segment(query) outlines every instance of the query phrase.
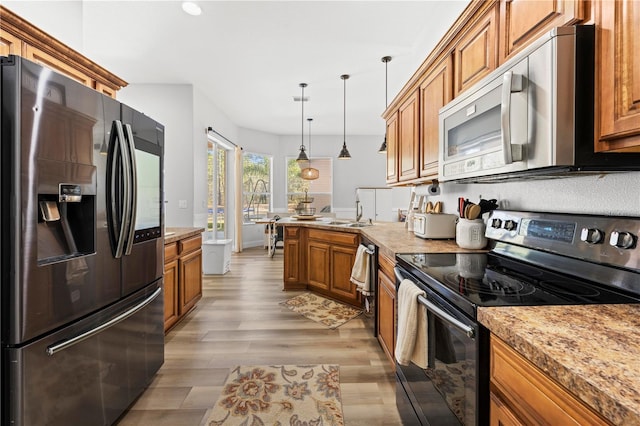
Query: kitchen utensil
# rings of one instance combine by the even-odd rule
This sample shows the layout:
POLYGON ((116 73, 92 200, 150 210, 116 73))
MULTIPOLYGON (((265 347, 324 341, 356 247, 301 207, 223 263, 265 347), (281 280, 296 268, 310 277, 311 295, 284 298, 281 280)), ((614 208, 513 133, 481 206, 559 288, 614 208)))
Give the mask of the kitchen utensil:
POLYGON ((465 217, 470 220, 472 220, 476 219, 480 216, 481 212, 481 207, 476 204, 472 204, 468 206, 468 212, 465 212, 465 217))

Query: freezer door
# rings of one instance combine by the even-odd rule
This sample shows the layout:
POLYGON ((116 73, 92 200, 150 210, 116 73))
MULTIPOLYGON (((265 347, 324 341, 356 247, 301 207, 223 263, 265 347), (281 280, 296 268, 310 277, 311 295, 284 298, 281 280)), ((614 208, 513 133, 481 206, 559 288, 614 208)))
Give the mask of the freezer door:
POLYGON ((9 373, 12 383, 10 389, 8 419, 3 419, 2 424, 29 425, 111 425, 144 390, 164 361, 164 344, 162 284, 160 280, 117 304, 74 325, 19 349, 4 349, 10 361, 9 373))
POLYGON ((22 58, 8 57, 2 63, 2 206, 6 213, 2 223, 1 235, 8 243, 8 253, 2 256, 2 297, 8 324, 3 325, 2 340, 4 344, 19 345, 115 302, 120 296, 120 263, 111 257, 105 221, 104 200, 100 197, 104 187, 103 178, 105 133, 103 95, 76 82, 22 58))

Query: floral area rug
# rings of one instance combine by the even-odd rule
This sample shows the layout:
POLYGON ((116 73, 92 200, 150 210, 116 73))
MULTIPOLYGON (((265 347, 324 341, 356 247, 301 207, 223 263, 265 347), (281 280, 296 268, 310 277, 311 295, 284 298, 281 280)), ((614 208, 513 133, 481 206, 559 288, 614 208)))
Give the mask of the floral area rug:
POLYGON ((283 365, 281 366, 237 366, 232 369, 225 383, 221 394, 206 424, 208 426, 228 426, 232 425, 253 426, 267 425, 272 426, 297 425, 320 426, 344 426, 339 379, 339 365, 283 365))
POLYGON ((312 293, 305 293, 280 303, 282 305, 314 321, 321 323, 330 328, 334 329, 342 325, 348 321, 360 315, 363 311, 342 303, 337 302, 312 293))

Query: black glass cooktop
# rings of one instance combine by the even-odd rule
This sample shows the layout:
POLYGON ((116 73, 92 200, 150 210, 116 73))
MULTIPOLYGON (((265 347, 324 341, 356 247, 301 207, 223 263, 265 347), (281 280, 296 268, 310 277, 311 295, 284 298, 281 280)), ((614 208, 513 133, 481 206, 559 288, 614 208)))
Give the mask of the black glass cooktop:
POLYGON ((476 306, 515 306, 595 304, 640 303, 640 298, 620 291, 591 282, 543 269, 539 267, 491 253, 431 253, 427 254, 397 254, 398 265, 405 269, 419 280, 474 317, 476 306))

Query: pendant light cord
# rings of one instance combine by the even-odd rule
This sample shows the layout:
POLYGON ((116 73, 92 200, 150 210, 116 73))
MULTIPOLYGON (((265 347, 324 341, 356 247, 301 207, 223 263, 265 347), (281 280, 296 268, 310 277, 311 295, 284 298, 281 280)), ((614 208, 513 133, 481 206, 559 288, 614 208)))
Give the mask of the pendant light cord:
POLYGON ((341 77, 343 77, 343 129, 343 140, 346 144, 346 79, 348 78, 346 75, 341 77))
POLYGON ((306 85, 305 83, 301 83, 300 85, 302 89, 302 94, 301 98, 302 110, 301 131, 301 146, 304 147, 304 89, 306 85))

